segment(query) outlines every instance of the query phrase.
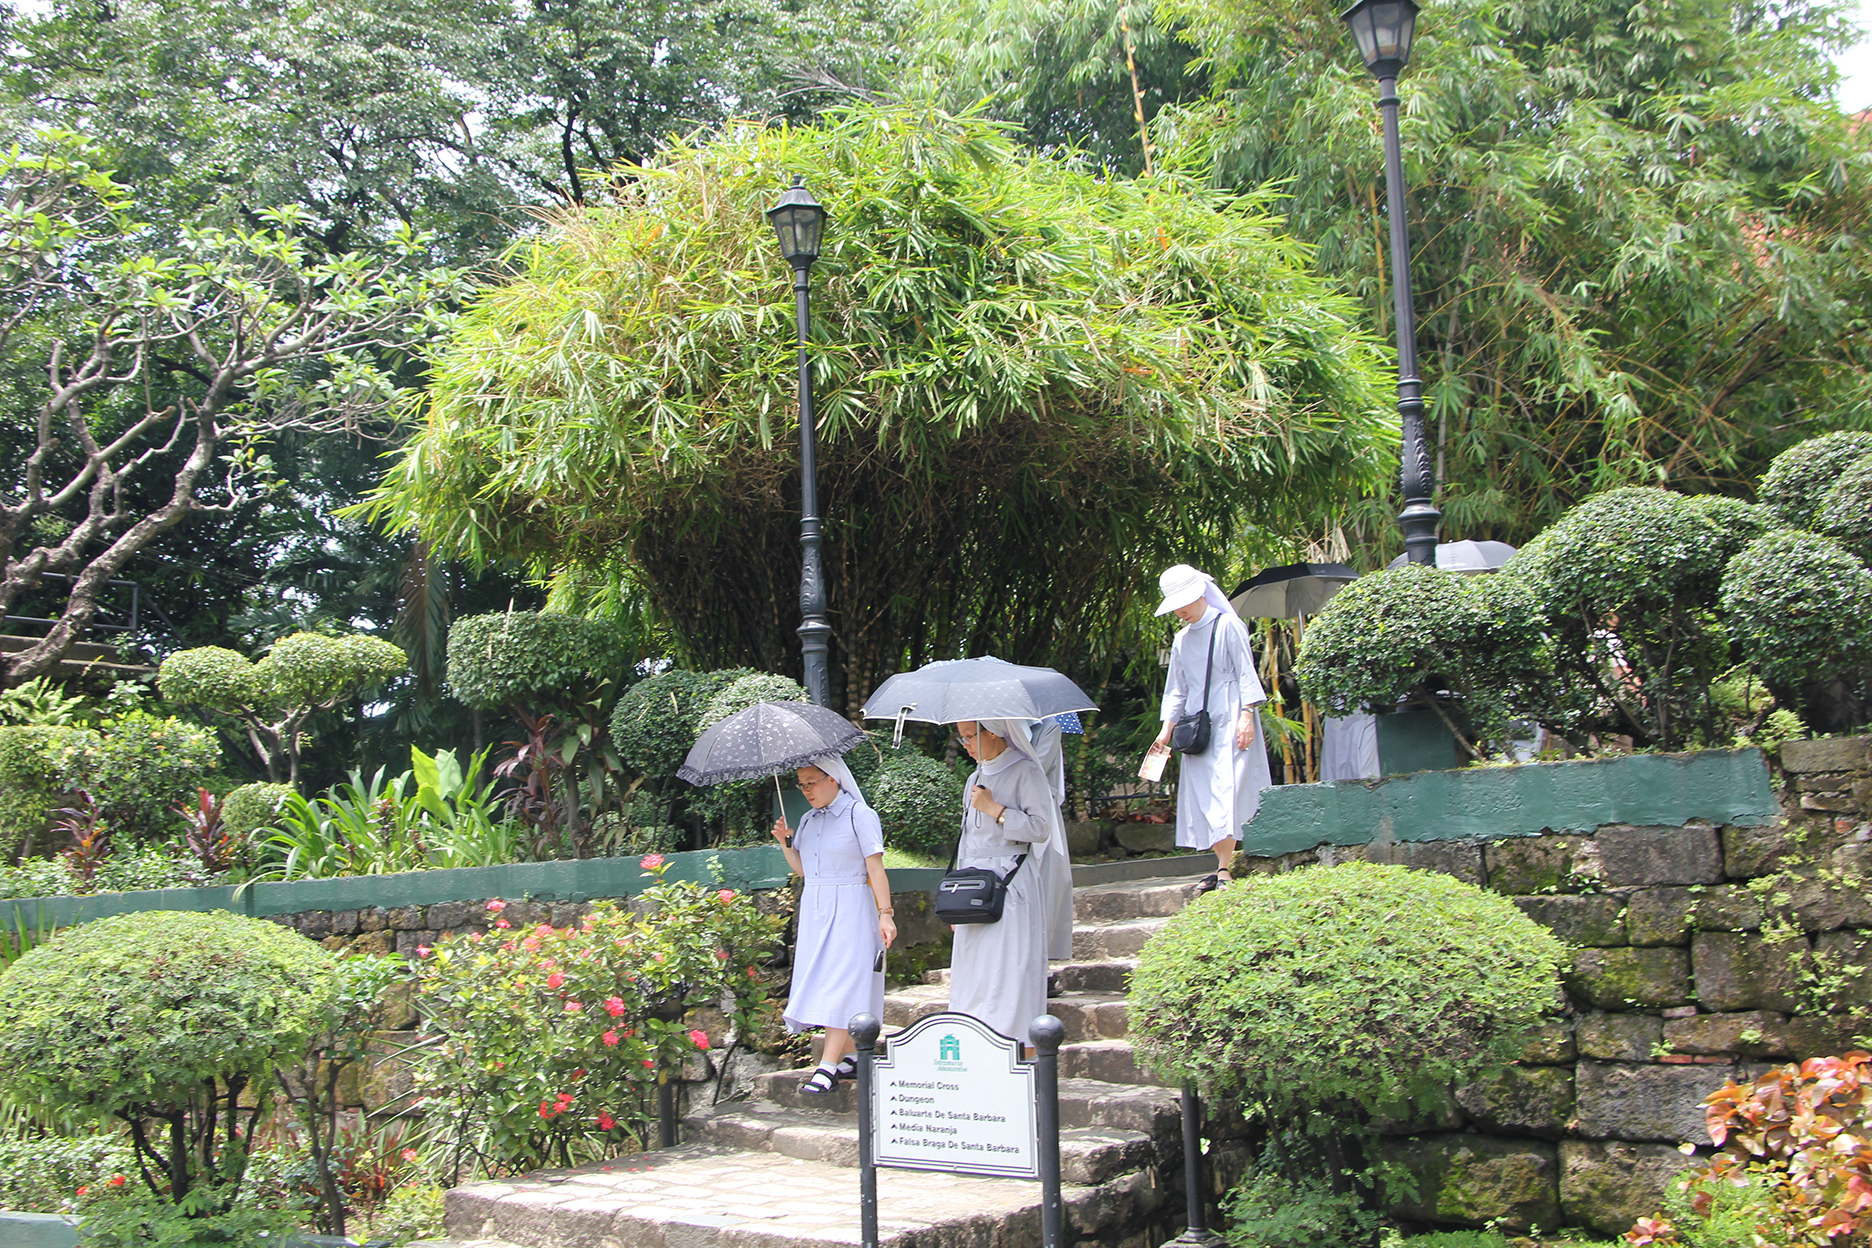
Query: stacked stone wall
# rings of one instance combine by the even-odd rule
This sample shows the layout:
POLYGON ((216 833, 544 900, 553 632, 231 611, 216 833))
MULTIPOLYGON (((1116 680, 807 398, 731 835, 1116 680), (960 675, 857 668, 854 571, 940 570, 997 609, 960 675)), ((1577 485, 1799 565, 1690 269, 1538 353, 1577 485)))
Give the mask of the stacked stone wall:
POLYGON ((1591 833, 1337 846, 1244 861, 1245 869, 1263 873, 1353 857, 1436 870, 1504 894, 1575 949, 1561 1017, 1543 1029, 1518 1062, 1497 1077, 1459 1090, 1434 1127, 1388 1138, 1387 1150, 1420 1177, 1420 1197, 1397 1211, 1425 1222, 1474 1225, 1497 1218, 1516 1228, 1579 1226, 1614 1235, 1657 1209, 1668 1180, 1694 1162, 1682 1146, 1712 1151, 1700 1101, 1725 1082, 1749 1080, 1773 1064, 1848 1051, 1872 1035, 1872 906, 1866 887, 1872 852, 1872 739, 1855 738, 1786 743, 1775 772, 1783 817, 1757 827, 1691 821, 1681 826, 1604 825, 1591 833))

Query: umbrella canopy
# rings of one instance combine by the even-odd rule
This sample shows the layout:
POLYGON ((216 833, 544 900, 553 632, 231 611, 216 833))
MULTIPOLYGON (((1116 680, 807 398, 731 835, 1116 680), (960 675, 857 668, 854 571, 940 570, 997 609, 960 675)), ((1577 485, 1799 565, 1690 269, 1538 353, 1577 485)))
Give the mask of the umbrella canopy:
POLYGON ((697 786, 731 781, 757 779, 806 765, 817 756, 843 753, 865 738, 863 730, 830 709, 799 702, 760 702, 720 720, 701 733, 676 775, 697 786))
MULTIPOLYGON (((1493 572, 1501 568, 1517 552, 1517 548, 1506 543, 1492 540, 1464 540, 1455 542, 1438 544, 1435 553, 1436 565, 1440 570, 1473 575, 1493 572)), ((1400 555, 1387 565, 1387 569, 1401 568, 1408 560, 1408 555, 1400 555)))
POLYGON ((1347 565, 1336 563, 1299 563, 1269 568, 1239 586, 1230 597, 1231 604, 1244 618, 1293 618, 1317 613, 1345 585, 1356 579, 1358 574, 1347 565))
POLYGON ((999 718, 1039 720, 1071 712, 1097 710, 1096 704, 1070 679, 1051 668, 1018 665, 991 658, 935 661, 914 671, 890 676, 873 694, 864 707, 865 718, 907 720, 941 724, 999 718))

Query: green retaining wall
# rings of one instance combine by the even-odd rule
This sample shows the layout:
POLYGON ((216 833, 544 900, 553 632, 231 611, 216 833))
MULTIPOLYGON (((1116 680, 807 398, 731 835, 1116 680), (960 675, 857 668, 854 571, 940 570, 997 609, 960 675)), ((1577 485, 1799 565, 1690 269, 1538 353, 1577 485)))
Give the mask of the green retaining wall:
MULTIPOLYGON (((64 927, 115 914, 156 910, 206 911, 224 910, 256 917, 311 912, 387 908, 489 899, 573 901, 632 896, 655 882, 641 866, 641 854, 629 857, 529 863, 257 884, 249 886, 157 890, 93 895, 0 900, 0 926, 64 927)), ((777 845, 668 854, 665 878, 708 883, 716 879, 710 860, 718 860, 724 885, 743 890, 785 887, 791 872, 777 845)))
POLYGON ((1271 856, 1313 849, 1322 844, 1349 846, 1388 841, 1490 840, 1547 833, 1588 833, 1604 825, 1679 826, 1698 819, 1718 825, 1768 825, 1781 817, 1766 760, 1759 749, 1752 748, 1424 772, 1375 780, 1279 786, 1263 790, 1261 807, 1243 827, 1242 851, 1251 856, 1271 856))

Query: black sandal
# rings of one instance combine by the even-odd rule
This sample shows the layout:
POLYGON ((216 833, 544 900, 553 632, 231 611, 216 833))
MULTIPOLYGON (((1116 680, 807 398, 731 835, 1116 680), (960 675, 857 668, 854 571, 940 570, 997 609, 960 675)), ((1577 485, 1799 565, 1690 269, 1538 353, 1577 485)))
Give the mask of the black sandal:
POLYGON ((1197 893, 1201 894, 1216 891, 1222 884, 1217 873, 1211 873, 1201 878, 1198 882, 1196 888, 1197 893))
POLYGON ((819 1067, 805 1080, 800 1085, 800 1091, 807 1094, 822 1095, 832 1093, 841 1077, 839 1071, 835 1068, 831 1070, 819 1067))
POLYGON ((858 1068, 855 1054, 848 1054, 835 1065, 834 1072, 841 1080, 855 1080, 858 1068))

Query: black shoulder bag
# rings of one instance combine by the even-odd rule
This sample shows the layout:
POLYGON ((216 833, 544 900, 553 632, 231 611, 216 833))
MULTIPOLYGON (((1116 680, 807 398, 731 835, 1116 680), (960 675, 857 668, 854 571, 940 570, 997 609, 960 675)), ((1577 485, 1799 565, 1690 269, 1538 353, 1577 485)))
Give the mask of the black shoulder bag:
POLYGON ((959 834, 952 856, 950 867, 937 886, 934 911, 937 921, 952 925, 983 924, 998 922, 1003 913, 1007 888, 1029 855, 1021 854, 1005 877, 988 868, 957 868, 961 838, 959 834))
POLYGON ((1222 620, 1219 615, 1213 623, 1205 666, 1203 707, 1197 713, 1182 716, 1174 726, 1170 744, 1178 752, 1189 755, 1205 753, 1211 741, 1212 727, 1208 708, 1215 641, 1222 627, 1222 620))

